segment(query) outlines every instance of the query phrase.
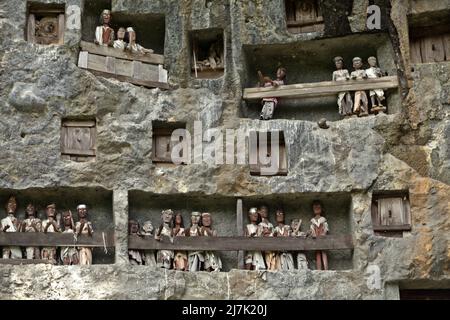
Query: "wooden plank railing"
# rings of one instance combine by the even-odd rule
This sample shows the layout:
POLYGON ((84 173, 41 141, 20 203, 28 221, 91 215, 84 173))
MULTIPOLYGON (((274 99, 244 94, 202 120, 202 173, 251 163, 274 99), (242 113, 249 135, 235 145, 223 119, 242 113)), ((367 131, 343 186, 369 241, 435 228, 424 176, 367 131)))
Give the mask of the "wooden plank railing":
POLYGON ((52 264, 52 261, 44 259, 0 259, 0 265, 26 265, 45 264, 52 264))
POLYGON ((374 79, 323 82, 286 85, 276 87, 270 87, 248 88, 244 89, 243 100, 251 100, 274 97, 283 98, 306 98, 336 95, 341 92, 352 91, 360 91, 380 89, 390 89, 399 87, 398 77, 394 76, 385 77, 374 79))
POLYGON ((120 81, 127 82, 137 85, 151 88, 170 89, 168 82, 168 72, 163 68, 164 58, 162 55, 150 54, 140 55, 109 47, 97 45, 92 43, 81 41, 81 49, 78 61, 78 67, 88 70, 94 74, 109 78, 114 78, 120 81))
POLYGON ((133 54, 127 51, 123 51, 115 48, 104 46, 99 45, 84 41, 80 41, 80 46, 83 51, 87 51, 93 54, 97 54, 98 55, 114 57, 127 60, 134 61, 139 61, 151 64, 162 65, 164 64, 164 56, 157 54, 149 54, 141 55, 133 54))
POLYGON ((40 233, 4 232, 0 232, 0 247, 9 246, 14 246, 25 247, 29 246, 36 247, 74 247, 78 246, 85 247, 115 247, 114 235, 113 232, 105 232, 103 237, 102 232, 94 232, 93 236, 81 235, 77 237, 76 243, 73 234, 63 233, 40 233))
POLYGON ((129 249, 140 250, 185 250, 230 251, 303 251, 326 250, 354 249, 351 235, 339 236, 331 236, 312 238, 278 237, 261 237, 255 238, 241 237, 175 237, 172 242, 167 238, 158 241, 151 237, 129 236, 129 249))

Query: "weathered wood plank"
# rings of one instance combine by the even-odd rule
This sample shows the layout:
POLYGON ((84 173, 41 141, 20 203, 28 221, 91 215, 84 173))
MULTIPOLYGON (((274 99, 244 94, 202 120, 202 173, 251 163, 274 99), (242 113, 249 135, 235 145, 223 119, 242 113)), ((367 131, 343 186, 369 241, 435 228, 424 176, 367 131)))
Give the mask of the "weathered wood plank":
POLYGON ((29 14, 28 18, 27 29, 27 41, 31 43, 35 43, 35 25, 36 27, 35 20, 35 15, 33 14, 29 14))
POLYGON ((443 38, 444 48, 446 56, 446 61, 450 61, 450 34, 446 34, 442 36, 444 37, 443 38))
POLYGON ((381 231, 411 231, 411 225, 373 225, 373 230, 376 231, 380 232, 381 231))
POLYGON ((328 236, 314 239, 310 238, 295 238, 281 237, 277 238, 273 237, 259 238, 237 237, 175 237, 172 244, 167 238, 161 241, 154 240, 153 237, 146 237, 130 236, 128 246, 130 249, 143 250, 199 250, 225 251, 240 251, 238 250, 251 251, 255 250, 260 251, 301 251, 322 250, 353 249, 353 244, 352 237, 348 235, 346 236, 328 236))
POLYGON ((18 265, 45 264, 51 264, 51 262, 50 260, 40 259, 0 259, 0 265, 18 265))
POLYGON ((96 123, 94 120, 79 121, 73 120, 67 120, 63 122, 62 126, 67 127, 95 127, 96 123))
POLYGON ((153 81, 148 81, 136 79, 126 76, 116 75, 105 72, 94 70, 88 70, 92 72, 92 73, 101 76, 109 78, 114 78, 120 81, 127 82, 137 85, 144 86, 144 87, 153 88, 170 89, 170 87, 168 83, 164 83, 153 81))
POLYGON ((379 214, 381 218, 381 225, 404 225, 404 209, 403 202, 402 198, 396 197, 398 198, 384 198, 378 200, 378 208, 379 214))
MULTIPOLYGON (((113 57, 111 57, 107 56, 105 60, 105 66, 106 70, 105 71, 109 73, 115 74, 116 72, 116 66, 115 60, 117 60, 113 57)), ((89 68, 89 64, 88 62, 88 66, 89 68)))
POLYGON ((35 14, 39 13, 44 14, 58 14, 64 12, 64 8, 58 7, 58 5, 55 5, 55 8, 49 8, 48 5, 46 5, 42 7, 40 7, 36 5, 30 7, 30 11, 34 13, 35 14))
POLYGON ((418 64, 423 62, 422 59, 420 41, 416 41, 412 40, 410 44, 410 49, 411 63, 414 64, 418 64))
MULTIPOLYGON (((72 234, 62 233, 38 233, 0 232, 0 246, 24 246, 22 247, 31 246, 51 246, 62 247, 60 246, 68 247, 78 246, 89 247, 104 247, 102 232, 94 232, 93 236, 91 237, 85 235, 79 236, 76 243, 72 234)), ((114 247, 114 234, 111 232, 104 232, 106 247, 114 247)))
POLYGON ((65 23, 65 17, 64 13, 60 13, 58 17, 58 43, 59 45, 63 45, 64 43, 65 23))
POLYGON ((89 42, 81 41, 80 45, 83 51, 87 51, 94 54, 119 58, 134 61, 141 61, 146 63, 155 64, 164 64, 164 55, 152 54, 140 55, 132 54, 126 51, 122 51, 122 50, 104 46, 97 45, 89 42))
POLYGON ((351 80, 344 82, 326 82, 308 83, 288 85, 280 86, 276 88, 272 87, 248 88, 244 89, 243 99, 247 100, 258 99, 273 97, 296 98, 334 95, 344 91, 359 91, 381 89, 390 89, 398 87, 398 78, 395 76, 389 76, 376 79, 356 80, 351 80))
MULTIPOLYGON (((141 79, 143 79, 143 73, 142 75, 143 70, 142 66, 142 62, 138 61, 133 61, 132 64, 132 75, 130 75, 134 78, 141 79)), ((159 79, 159 74, 158 77, 159 79)))
POLYGON ((141 64, 140 74, 144 78, 139 78, 133 77, 134 67, 134 62, 126 60, 103 56, 92 54, 88 54, 87 65, 85 64, 85 68, 94 73, 106 77, 113 77, 121 81, 124 81, 147 87, 158 87, 164 89, 169 89, 169 85, 166 83, 157 81, 161 78, 167 80, 167 76, 162 75, 161 67, 149 64, 141 64), (107 67, 109 60, 114 60, 114 67, 107 67))
POLYGON ((71 155, 91 156, 95 156, 95 150, 91 149, 90 150, 74 149, 68 149, 64 147, 62 150, 62 154, 71 155))
POLYGON ((324 22, 323 17, 319 17, 316 19, 312 19, 300 21, 287 21, 287 26, 290 27, 302 27, 314 25, 318 24, 322 24, 324 22))
POLYGON ((88 59, 89 53, 86 51, 81 51, 79 55, 78 66, 78 67, 82 68, 87 69, 88 65, 88 59))
POLYGON ((445 52, 443 40, 442 36, 438 35, 438 36, 429 37, 421 39, 421 49, 423 61, 424 63, 431 62, 440 62, 445 61, 445 52))
POLYGON ((158 81, 163 83, 167 83, 168 81, 168 71, 165 69, 164 69, 162 65, 159 65, 158 76, 158 81))

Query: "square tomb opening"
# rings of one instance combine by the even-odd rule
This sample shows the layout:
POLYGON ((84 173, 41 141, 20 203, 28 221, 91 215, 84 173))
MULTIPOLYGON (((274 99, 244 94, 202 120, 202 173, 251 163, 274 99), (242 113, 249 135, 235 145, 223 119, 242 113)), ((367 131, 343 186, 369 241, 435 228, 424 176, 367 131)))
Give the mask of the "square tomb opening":
MULTIPOLYGON (((337 56, 343 56, 345 68, 352 72, 352 59, 358 56, 362 58, 364 63, 363 69, 368 68, 367 59, 371 56, 377 57, 379 66, 383 72, 387 72, 391 76, 396 76, 397 72, 394 63, 394 52, 388 35, 384 33, 372 33, 370 34, 357 34, 344 37, 306 41, 287 44, 253 45, 244 46, 244 65, 243 84, 245 88, 258 88, 258 71, 274 79, 278 67, 283 67, 287 69, 287 75, 285 83, 289 85, 331 81, 335 67, 333 59, 337 56)), ((333 121, 342 119, 337 110, 337 95, 299 98, 280 98, 273 119, 291 119, 317 121, 322 118, 333 121)), ((261 100, 247 100, 242 103, 241 117, 258 119, 262 107, 261 100)), ((387 101, 388 113, 399 113, 400 105, 398 90, 385 91, 387 101)))
MULTIPOLYGON (((249 223, 248 216, 248 212, 250 208, 254 207, 258 208, 262 205, 266 205, 269 210, 269 220, 275 227, 276 223, 275 211, 279 208, 283 208, 285 215, 285 223, 290 225, 292 219, 302 219, 301 231, 306 232, 310 229, 310 221, 314 215, 312 211, 312 201, 317 200, 322 202, 324 210, 324 216, 327 220, 330 230, 329 235, 351 235, 350 215, 351 201, 351 195, 342 193, 322 194, 280 194, 261 197, 243 197, 243 226, 249 223)), ((352 259, 354 250, 348 249, 332 250, 327 251, 329 266, 329 270, 348 270, 353 268, 353 264, 352 259)), ((309 268, 314 270, 316 268, 314 251, 305 251, 309 268)))
POLYGON ((272 132, 260 132, 252 131, 249 133, 250 173, 251 175, 264 176, 270 177, 276 175, 288 175, 288 161, 286 145, 283 131, 278 131, 278 149, 272 147, 272 132), (273 150, 279 152, 278 165, 267 172, 264 168, 268 169, 271 167, 272 155, 273 150), (261 139, 265 137, 267 144, 261 142, 261 139), (265 152, 267 156, 263 156, 265 152))
MULTIPOLYGON (((22 221, 25 219, 25 208, 30 203, 34 204, 37 210, 37 217, 42 220, 46 219, 45 209, 48 204, 55 203, 57 214, 67 210, 71 210, 75 223, 78 221, 76 208, 78 204, 83 204, 87 205, 88 211, 88 219, 92 224, 95 233, 114 233, 114 225, 112 207, 112 192, 101 188, 95 188, 91 187, 85 188, 60 187, 58 188, 33 188, 22 190, 4 189, 0 189, 0 204, 3 208, 10 195, 16 197, 17 205, 16 217, 22 221)), ((108 248, 108 253, 106 254, 103 248, 98 247, 93 249, 93 264, 113 264, 115 260, 114 248, 108 248)), ((2 209, 2 219, 6 216, 2 209)))
MULTIPOLYGON (((173 148, 175 144, 172 140, 172 135, 175 130, 180 129, 186 129, 186 124, 181 122, 172 122, 152 121, 152 162, 156 164, 163 165, 174 165, 172 154, 173 148)), ((178 156, 181 161, 184 157, 181 150, 178 156)), ((184 138, 184 135, 179 135, 179 142, 182 142, 184 138)), ((188 162, 187 159, 181 163, 185 164, 188 162)))
POLYGON ((191 31, 190 35, 191 73, 192 77, 200 79, 217 79, 224 75, 225 65, 224 36, 223 29, 213 28, 211 29, 207 29, 191 31))
POLYGON ((95 161, 96 151, 96 120, 73 120, 66 119, 62 120, 61 133, 61 158, 65 160, 70 160, 80 162, 95 161))
MULTIPOLYGON (((191 212, 196 211, 201 213, 206 212, 211 213, 212 219, 212 227, 217 230, 218 236, 237 236, 236 217, 236 199, 232 197, 205 196, 197 195, 178 194, 162 195, 146 192, 133 190, 129 192, 129 219, 136 220, 142 225, 145 221, 151 220, 155 231, 158 229, 161 223, 161 211, 167 209, 172 209, 175 214, 178 210, 182 214, 185 229, 190 226, 190 220, 191 212)), ((219 251, 218 254, 221 258, 223 267, 221 271, 227 271, 237 268, 237 251, 219 251)))
POLYGON ((450 10, 443 10, 445 11, 430 12, 408 16, 409 29, 411 64, 432 63, 450 61, 450 10))
POLYGON ((409 191, 378 191, 373 193, 372 198, 371 212, 373 228, 376 234, 379 235, 389 237, 402 237, 404 231, 411 231, 411 216, 409 198, 409 191))
MULTIPOLYGON (((129 28, 127 27, 132 27, 136 33, 136 42, 145 48, 154 50, 154 54, 164 54, 165 36, 165 16, 161 14, 129 14, 121 12, 111 12, 111 27, 115 32, 115 39, 117 39, 117 32, 120 27, 129 28)), ((93 43, 95 38, 95 31, 97 26, 101 25, 100 20, 101 13, 105 9, 111 10, 111 0, 86 0, 84 7, 84 12, 82 18, 82 40, 93 43)))
POLYGON ((319 0, 285 0, 286 18, 286 24, 289 32, 295 34, 300 33, 313 32, 317 32, 324 31, 324 22, 322 14, 319 0))
POLYGON ((26 38, 28 42, 38 44, 46 45, 55 44, 62 45, 64 42, 65 20, 65 4, 49 4, 33 2, 27 2, 27 19, 26 38))

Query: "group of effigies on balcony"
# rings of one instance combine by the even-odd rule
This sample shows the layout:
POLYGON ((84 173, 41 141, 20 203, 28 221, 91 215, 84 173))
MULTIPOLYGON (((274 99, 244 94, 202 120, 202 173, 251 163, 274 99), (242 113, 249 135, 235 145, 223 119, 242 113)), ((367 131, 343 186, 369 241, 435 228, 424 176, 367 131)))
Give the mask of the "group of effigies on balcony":
MULTIPOLYGON (((145 265, 156 266, 168 269, 173 269, 183 271, 220 271, 222 268, 222 262, 219 256, 215 252, 209 251, 187 251, 158 250, 155 255, 154 251, 129 250, 129 255, 130 263, 134 265, 145 265)), ((164 236, 172 241, 174 237, 213 237, 217 236, 217 231, 212 226, 212 221, 211 214, 206 212, 202 213, 195 211, 191 213, 191 227, 185 228, 182 215, 179 211, 175 213, 170 209, 162 211, 161 219, 162 223, 154 234, 154 239, 160 242, 164 236)), ((144 223, 142 229, 137 221, 130 219, 129 226, 129 234, 141 236, 153 236, 153 227, 150 221, 144 223)))
MULTIPOLYGON (((316 199, 312 205, 314 216, 311 220, 310 229, 306 232, 301 231, 302 219, 293 219, 290 225, 285 223, 285 214, 283 209, 277 209, 275 214, 276 218, 276 223, 275 227, 269 220, 268 206, 263 205, 258 208, 254 207, 249 209, 248 218, 250 223, 246 225, 244 232, 246 237, 294 237, 305 238, 310 237, 314 238, 328 235, 329 230, 328 223, 325 217, 322 216, 323 212, 323 206, 321 202, 316 199)), ((246 252, 245 259, 245 269, 250 270, 289 271, 295 270, 294 259, 293 253, 285 251, 278 252, 272 251, 267 251, 263 252, 257 251, 246 252)), ((316 251, 316 266, 317 270, 328 270, 328 259, 325 251, 316 251)), ((297 268, 300 270, 308 269, 308 260, 303 252, 296 252, 297 268)))
MULTIPOLYGON (((317 200, 312 203, 312 208, 314 216, 311 221, 309 230, 305 232, 301 231, 302 219, 293 219, 290 225, 285 223, 285 213, 281 208, 275 212, 276 222, 275 227, 269 220, 269 211, 267 206, 263 205, 258 208, 254 207, 249 209, 248 215, 249 223, 244 228, 244 236, 253 238, 274 237, 294 237, 299 239, 314 238, 326 236, 329 231, 327 219, 323 215, 323 204, 317 200)), ((128 249, 129 260, 132 265, 145 265, 183 271, 221 271, 223 262, 217 252, 192 248, 192 250, 176 250, 176 244, 174 250, 169 250, 165 248, 160 250, 146 250, 128 249)), ((195 211, 191 213, 191 227, 185 228, 181 212, 174 213, 171 209, 161 211, 162 223, 155 232, 151 221, 145 221, 142 228, 137 220, 129 220, 129 236, 141 237, 148 236, 158 241, 168 241, 173 243, 175 237, 215 237, 219 235, 212 225, 211 213, 202 213, 195 211)), ((297 269, 303 270, 308 269, 308 262, 304 252, 274 251, 247 251, 244 258, 244 265, 246 270, 290 271, 297 269), (296 263, 293 261, 296 254, 296 263)), ((327 253, 322 250, 316 250, 316 270, 328 270, 328 260, 327 253)), ((228 241, 225 237, 220 241, 228 241)))
MULTIPOLYGON (((385 95, 383 89, 369 89, 371 107, 369 111, 369 98, 365 90, 355 90, 353 99, 351 91, 338 92, 337 102, 340 114, 345 117, 357 116, 361 117, 369 115, 369 112, 377 114, 386 111, 386 107, 382 104, 385 99, 385 95)), ((333 72, 332 81, 335 82, 354 80, 358 81, 368 79, 377 79, 385 76, 378 66, 376 57, 372 56, 368 58, 368 63, 369 67, 363 70, 363 60, 359 57, 353 58, 353 65, 354 71, 350 72, 344 68, 344 61, 342 57, 338 56, 333 59, 337 70, 333 72)), ((264 76, 261 71, 258 71, 259 83, 259 87, 270 88, 277 88, 286 85, 286 76, 287 72, 285 68, 281 67, 277 69, 276 79, 274 80, 267 76, 264 76)), ((262 99, 262 109, 260 116, 260 120, 269 120, 273 118, 274 113, 279 101, 279 99, 274 91, 274 96, 267 96, 262 99)))
POLYGON ((134 54, 146 54, 155 52, 151 49, 147 49, 142 46, 136 42, 136 33, 132 27, 126 27, 128 28, 120 27, 117 31, 117 40, 115 40, 115 31, 110 27, 110 23, 112 18, 110 10, 105 9, 102 13, 100 18, 101 26, 97 26, 95 33, 95 38, 94 43, 99 45, 113 47, 122 50, 126 50, 134 54))
MULTIPOLYGON (((5 207, 7 216, 1 220, 1 225, 0 232, 5 232, 10 233, 14 232, 37 233, 66 233, 73 234, 75 238, 81 235, 85 235, 92 236, 93 232, 92 224, 88 219, 88 210, 86 205, 82 204, 77 206, 77 211, 79 220, 75 223, 71 210, 65 210, 62 215, 57 213, 55 203, 49 204, 45 208, 46 219, 42 220, 37 217, 37 211, 35 205, 30 203, 26 206, 25 218, 22 222, 16 217, 17 203, 15 197, 11 196, 8 201, 5 207)), ((30 260, 37 259, 47 260, 53 264, 76 265, 92 265, 92 249, 88 247, 45 247, 41 248, 33 246, 27 246, 25 249, 18 246, 8 246, 3 248, 2 253, 2 259, 23 259, 23 256, 30 260), (57 253, 59 248, 59 256, 57 253)))

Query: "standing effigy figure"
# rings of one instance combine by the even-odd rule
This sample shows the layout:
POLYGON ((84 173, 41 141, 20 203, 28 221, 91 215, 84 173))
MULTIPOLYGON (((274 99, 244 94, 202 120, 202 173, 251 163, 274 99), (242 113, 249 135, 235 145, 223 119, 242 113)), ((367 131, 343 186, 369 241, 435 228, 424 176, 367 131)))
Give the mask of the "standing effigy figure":
MULTIPOLYGON (((204 255, 203 251, 189 251, 188 254, 188 265, 189 263, 188 270, 194 272, 203 270, 204 262, 205 262, 204 255)), ((195 211, 191 213, 191 226, 185 230, 185 236, 190 237, 201 236, 201 216, 200 212, 195 211)))
MULTIPOLYGON (((186 271, 188 267, 188 259, 187 252, 185 251, 176 251, 173 263, 173 267, 175 270, 186 271)), ((177 212, 174 217, 174 221, 175 227, 174 225, 173 233, 174 237, 185 236, 185 231, 183 219, 181 212, 177 212)))
POLYGON ((120 27, 117 32, 117 40, 114 41, 113 46, 116 49, 125 50, 127 47, 127 43, 128 42, 124 41, 126 33, 126 29, 122 27, 120 27))
MULTIPOLYGON (((160 241, 162 236, 168 237, 172 242, 173 236, 173 211, 170 209, 166 210, 163 210, 161 215, 162 223, 159 228, 155 234, 155 239, 160 241)), ((174 252, 170 250, 157 250, 157 256, 156 260, 157 262, 157 266, 168 269, 170 269, 172 265, 174 256, 174 252)))
MULTIPOLYGON (((283 209, 277 209, 276 214, 276 220, 277 224, 274 230, 274 237, 291 237, 291 229, 290 225, 285 225, 285 215, 283 209)), ((276 266, 277 270, 290 271, 295 270, 294 262, 293 258, 292 253, 286 252, 284 251, 276 253, 276 266)))
MULTIPOLYGON (((143 254, 144 263, 146 266, 150 266, 156 268, 157 266, 154 250, 145 250, 141 253, 143 254)), ((143 224, 142 229, 140 235, 145 236, 153 236, 154 227, 151 221, 145 221, 143 224)))
MULTIPOLYGON (((285 85, 286 73, 286 69, 281 67, 277 69, 277 76, 276 80, 273 80, 268 77, 264 77, 260 70, 258 71, 259 81, 259 85, 262 87, 277 87, 281 85, 285 85)), ((267 98, 263 98, 262 103, 263 107, 260 116, 260 120, 268 120, 272 119, 273 115, 278 103, 278 98, 274 97, 267 98)))
MULTIPOLYGON (((351 116, 353 113, 353 103, 352 98, 350 92, 340 92, 338 95, 337 102, 339 109, 339 113, 343 116, 351 116)), ((344 62, 342 57, 338 56, 334 58, 335 65, 337 70, 333 72, 332 79, 334 81, 346 81, 350 80, 350 75, 347 69, 344 69, 344 62)))
MULTIPOLYGON (((274 228, 273 224, 269 221, 268 217, 269 213, 268 206, 262 205, 259 209, 259 214, 261 218, 261 221, 258 226, 259 228, 259 235, 263 237, 273 237, 273 232, 274 228)), ((273 271, 277 270, 276 263, 276 252, 270 251, 265 251, 264 256, 267 270, 273 271)))
POLYGON ((99 45, 106 46, 113 46, 114 42, 114 30, 110 27, 111 19, 112 19, 111 12, 110 10, 104 9, 100 17, 100 22, 102 25, 96 27, 94 43, 99 45))
MULTIPOLYGON (((222 262, 219 256, 215 252, 211 251, 206 251, 204 254, 204 261, 205 259, 204 268, 207 271, 220 271, 222 268, 222 262)), ((212 228, 212 221, 210 213, 202 213, 201 220, 202 227, 201 228, 201 235, 208 237, 217 237, 217 231, 212 228)))
MULTIPOLYGON (((77 211, 79 219, 75 226, 77 236, 84 235, 93 236, 93 228, 91 222, 87 218, 88 214, 88 210, 86 204, 81 204, 77 206, 77 211)), ((91 265, 93 257, 92 256, 92 249, 88 247, 79 247, 78 249, 79 259, 80 265, 91 265)))
POLYGON ((130 53, 143 55, 146 54, 150 54, 154 52, 152 49, 147 49, 140 45, 141 44, 136 43, 136 33, 132 27, 128 27, 126 30, 128 34, 129 43, 128 44, 126 48, 128 50, 132 52, 130 53))
MULTIPOLYGON (((378 112, 382 112, 386 110, 386 107, 384 107, 382 101, 386 100, 385 99, 384 91, 381 89, 374 90, 370 90, 369 94, 371 99, 372 107, 372 111, 378 112)), ((377 65, 377 58, 372 56, 368 58, 369 68, 365 70, 366 74, 369 79, 376 79, 384 76, 381 70, 377 65)))
MULTIPOLYGON (((55 233, 61 232, 60 228, 56 220, 56 204, 49 204, 46 208, 46 213, 47 219, 42 221, 42 229, 44 233, 55 233)), ((42 249, 41 254, 42 259, 49 260, 54 264, 58 263, 57 262, 57 247, 46 247, 42 249)))
MULTIPOLYGON (((73 247, 62 247, 61 249, 60 256, 61 260, 64 265, 79 265, 79 259, 78 252, 77 248, 73 247)), ((63 212, 62 217, 64 229, 63 233, 71 234, 75 236, 75 224, 73 218, 72 213, 70 210, 63 212)))
MULTIPOLYGON (((291 222, 291 236, 293 237, 306 238, 307 234, 306 233, 301 231, 302 220, 300 219, 293 219, 291 222)), ((306 256, 303 252, 297 252, 297 268, 300 270, 304 270, 308 269, 308 262, 306 256)))
MULTIPOLYGON (((266 268, 265 262, 261 251, 250 251, 246 252, 245 259, 245 268, 248 270, 265 270, 266 268)), ((257 208, 250 208, 248 215, 249 221, 250 223, 246 225, 244 232, 245 237, 259 237, 259 230, 258 226, 259 218, 259 214, 257 208)))
MULTIPOLYGON (((128 252, 129 261, 131 265, 142 265, 144 264, 144 260, 142 254, 140 250, 135 250, 129 249, 128 252)), ((129 225, 129 235, 132 236, 139 236, 139 232, 140 228, 139 223, 135 220, 129 220, 128 227, 129 225)))
MULTIPOLYGON (((27 218, 22 222, 20 230, 22 232, 42 232, 42 223, 40 219, 35 216, 37 216, 37 212, 33 204, 28 204, 26 208, 26 214, 27 218)), ((26 259, 40 259, 41 256, 39 247, 26 247, 26 259)))
MULTIPOLYGON (((358 114, 361 117, 368 116, 368 100, 367 95, 365 91, 355 91, 354 110, 354 114, 358 114)), ((368 78, 366 73, 364 69, 362 69, 363 66, 362 59, 356 56, 353 60, 353 66, 355 70, 351 74, 351 79, 356 80, 360 80, 368 78)))
MULTIPOLYGON (((20 222, 15 216, 17 208, 17 202, 14 196, 10 196, 6 204, 5 208, 7 217, 1 220, 1 230, 4 232, 18 232, 20 227, 20 222)), ((2 254, 3 259, 22 259, 22 252, 20 247, 11 246, 9 247, 3 247, 2 254)))
MULTIPOLYGON (((312 206, 314 216, 311 220, 310 231, 312 237, 314 238, 323 236, 327 235, 329 231, 328 224, 326 218, 322 216, 323 212, 323 207, 320 201, 314 200, 312 206)), ((317 270, 328 270, 328 263, 327 252, 319 250, 316 253, 316 266, 317 270)))

